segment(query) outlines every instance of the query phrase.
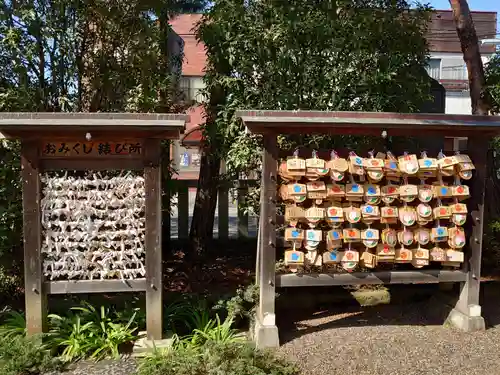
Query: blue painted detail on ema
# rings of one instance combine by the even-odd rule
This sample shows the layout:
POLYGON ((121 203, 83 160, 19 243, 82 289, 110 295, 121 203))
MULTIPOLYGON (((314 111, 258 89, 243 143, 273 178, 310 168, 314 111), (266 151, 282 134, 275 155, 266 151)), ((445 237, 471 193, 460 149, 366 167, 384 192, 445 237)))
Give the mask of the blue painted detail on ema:
POLYGON ((296 261, 298 261, 300 258, 299 254, 295 253, 292 253, 291 256, 291 260, 296 261))

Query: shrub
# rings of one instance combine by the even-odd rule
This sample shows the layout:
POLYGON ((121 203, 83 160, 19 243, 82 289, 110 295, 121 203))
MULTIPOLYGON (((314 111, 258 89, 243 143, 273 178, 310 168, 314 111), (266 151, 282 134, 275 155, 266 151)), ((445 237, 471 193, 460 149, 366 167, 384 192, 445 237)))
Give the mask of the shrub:
POLYGON ((53 314, 49 315, 51 329, 50 330, 50 339, 55 346, 59 347, 62 351, 62 358, 66 361, 72 361, 84 358, 90 358, 96 360, 100 360, 106 357, 118 358, 120 354, 120 350, 124 345, 132 342, 137 338, 134 334, 138 327, 135 321, 135 314, 133 314, 126 323, 118 322, 115 320, 109 309, 101 306, 100 310, 86 303, 84 307, 73 307, 69 316, 61 316, 53 314))
POLYGON ((26 323, 25 319, 24 314, 18 312, 13 310, 7 310, 2 313, 2 326, 0 326, 0 336, 7 338, 17 335, 24 335, 26 332, 26 323))
POLYGON ((252 321, 254 316, 255 310, 259 297, 259 289, 256 284, 252 284, 244 288, 240 288, 237 290, 235 295, 227 299, 220 299, 214 307, 215 311, 223 311, 227 313, 227 316, 235 321, 236 325, 238 325, 242 322, 252 321))
POLYGON ((248 343, 220 343, 207 341, 203 346, 177 345, 168 350, 162 352, 158 351, 146 357, 139 362, 138 375, 265 375, 295 375, 299 373, 296 367, 268 351, 261 351, 256 349, 248 343))
POLYGON ((232 318, 228 318, 222 323, 218 314, 215 319, 209 319, 204 327, 194 329, 192 334, 185 338, 190 345, 195 346, 201 346, 208 342, 221 344, 224 343, 230 343, 241 342, 244 338, 238 334, 238 331, 232 328, 233 320, 232 318))
POLYGON ((5 375, 32 375, 43 373, 47 371, 56 369, 61 367, 61 362, 53 356, 49 346, 42 344, 42 338, 34 336, 30 337, 26 337, 23 335, 15 335, 3 336, 0 336, 0 374, 5 375))

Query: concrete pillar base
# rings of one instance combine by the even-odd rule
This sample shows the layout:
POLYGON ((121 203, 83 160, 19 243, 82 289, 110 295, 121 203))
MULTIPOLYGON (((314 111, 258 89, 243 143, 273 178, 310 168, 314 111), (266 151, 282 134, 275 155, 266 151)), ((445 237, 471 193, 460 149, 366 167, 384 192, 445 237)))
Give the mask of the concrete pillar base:
POLYGON ((261 349, 268 348, 275 348, 279 347, 279 334, 278 329, 276 325, 264 325, 260 322, 258 318, 256 318, 254 325, 253 339, 255 343, 257 348, 261 349))
MULTIPOLYGON (((466 332, 482 331, 486 329, 485 322, 484 318, 480 315, 470 314, 465 314, 454 307, 450 312, 446 320, 445 324, 449 324, 454 327, 466 332)), ((472 307, 468 310, 472 310, 476 307, 472 307)))

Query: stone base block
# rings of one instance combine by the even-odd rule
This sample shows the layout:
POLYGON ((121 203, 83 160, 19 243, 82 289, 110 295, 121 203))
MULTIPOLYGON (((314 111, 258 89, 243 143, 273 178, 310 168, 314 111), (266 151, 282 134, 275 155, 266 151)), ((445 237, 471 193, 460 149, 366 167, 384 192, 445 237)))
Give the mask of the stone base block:
POLYGON ((145 356, 146 354, 154 352, 154 350, 159 350, 166 349, 171 347, 173 343, 173 339, 171 334, 168 334, 166 338, 159 340, 152 340, 148 339, 145 332, 140 332, 139 335, 143 337, 135 342, 133 348, 132 355, 140 357, 141 356, 145 356))
POLYGON ((483 317, 479 315, 468 315, 463 313, 455 308, 450 311, 445 323, 450 325, 466 332, 470 332, 479 331, 485 330, 485 321, 483 317))
POLYGON ((268 348, 274 348, 279 347, 279 334, 278 329, 276 325, 263 325, 257 318, 254 324, 254 330, 253 339, 255 343, 257 348, 261 349, 268 348))

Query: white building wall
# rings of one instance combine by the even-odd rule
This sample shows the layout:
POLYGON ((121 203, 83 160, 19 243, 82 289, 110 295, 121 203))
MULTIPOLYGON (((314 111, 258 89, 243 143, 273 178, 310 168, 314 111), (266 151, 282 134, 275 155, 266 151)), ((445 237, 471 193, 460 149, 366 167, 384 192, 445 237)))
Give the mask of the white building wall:
MULTIPOLYGON (((429 75, 439 81, 446 80, 468 80, 467 70, 462 54, 448 53, 436 53, 432 52, 430 55, 430 60, 428 69, 429 75)), ((460 92, 448 91, 446 93, 445 114, 471 114, 471 102, 469 90, 465 90, 460 92)), ((482 56, 483 64, 485 64, 489 61, 490 55, 482 56)))
POLYGON ((470 95, 469 91, 465 91, 461 92, 446 92, 445 113, 448 114, 471 114, 471 102, 470 95))

